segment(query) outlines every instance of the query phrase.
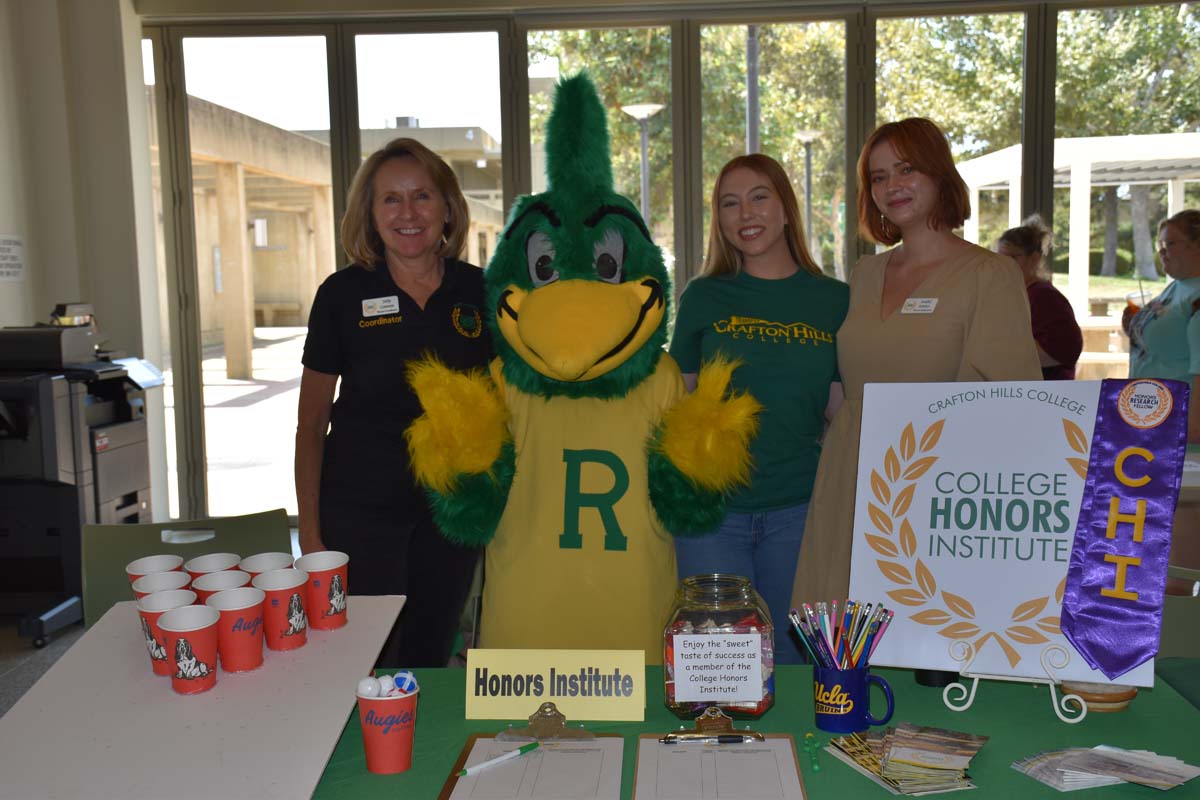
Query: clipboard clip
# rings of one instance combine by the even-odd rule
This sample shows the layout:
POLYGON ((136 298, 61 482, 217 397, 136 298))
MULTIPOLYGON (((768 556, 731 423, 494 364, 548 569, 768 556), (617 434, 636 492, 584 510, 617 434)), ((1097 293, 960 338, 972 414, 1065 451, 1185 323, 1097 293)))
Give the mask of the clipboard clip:
POLYGON ((695 719, 695 729, 690 731, 684 730, 669 732, 659 739, 662 744, 686 743, 728 744, 766 741, 763 734, 749 730, 734 730, 733 720, 718 707, 710 706, 695 719))
POLYGON ((557 708, 553 702, 548 701, 541 704, 535 713, 529 716, 529 726, 517 728, 510 726, 496 735, 493 739, 501 741, 556 741, 561 740, 586 741, 595 739, 594 734, 582 728, 568 728, 565 716, 557 708))

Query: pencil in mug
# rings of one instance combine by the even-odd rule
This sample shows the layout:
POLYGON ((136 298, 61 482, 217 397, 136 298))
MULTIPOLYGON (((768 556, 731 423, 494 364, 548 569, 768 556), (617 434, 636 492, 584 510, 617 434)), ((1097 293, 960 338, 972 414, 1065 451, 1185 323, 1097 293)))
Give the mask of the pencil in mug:
POLYGON ((869 659, 891 622, 894 616, 894 612, 889 610, 882 621, 879 630, 872 643, 871 649, 868 652, 868 659, 869 659))
POLYGON ((813 659, 813 663, 818 663, 819 660, 801 626, 801 621, 796 610, 792 609, 788 616, 791 623, 805 648, 813 659))
POLYGON ((829 648, 827 640, 819 632, 814 632, 814 638, 816 642, 818 652, 822 656, 821 661, 823 666, 827 668, 832 668, 836 666, 832 652, 829 648))

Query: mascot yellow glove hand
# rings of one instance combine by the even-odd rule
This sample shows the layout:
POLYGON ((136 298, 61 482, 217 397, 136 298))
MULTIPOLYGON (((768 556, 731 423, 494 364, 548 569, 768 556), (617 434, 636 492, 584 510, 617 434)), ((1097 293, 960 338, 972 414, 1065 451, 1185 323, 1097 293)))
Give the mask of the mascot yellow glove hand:
POLYGON ((751 463, 749 445, 757 430, 757 417, 762 405, 747 392, 730 393, 729 388, 731 377, 738 364, 719 356, 701 367, 695 390, 674 406, 664 417, 658 445, 661 452, 679 471, 699 486, 709 490, 723 492, 749 482, 751 463))
POLYGON ((441 494, 446 494, 454 490, 459 475, 487 473, 496 463, 509 436, 507 427, 508 413, 496 386, 489 376, 479 370, 463 372, 449 368, 430 355, 408 366, 408 378, 425 412, 406 430, 413 475, 419 483, 441 494))

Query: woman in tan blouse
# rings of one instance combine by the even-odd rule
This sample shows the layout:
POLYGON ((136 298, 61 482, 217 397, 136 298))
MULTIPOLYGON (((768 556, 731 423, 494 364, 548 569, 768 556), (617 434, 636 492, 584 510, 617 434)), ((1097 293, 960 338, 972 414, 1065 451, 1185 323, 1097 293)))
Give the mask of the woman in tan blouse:
POLYGON ((961 239, 953 233, 970 214, 966 185, 956 171, 944 133, 924 117, 883 124, 868 138, 858 162, 858 209, 860 233, 877 243, 900 246, 860 260, 850 276, 850 309, 837 335, 837 358, 846 396, 826 437, 816 478, 793 591, 792 604, 848 597, 863 387, 865 383, 1037 380, 1042 376, 1031 333, 1029 305, 1019 275, 1010 260, 961 239))

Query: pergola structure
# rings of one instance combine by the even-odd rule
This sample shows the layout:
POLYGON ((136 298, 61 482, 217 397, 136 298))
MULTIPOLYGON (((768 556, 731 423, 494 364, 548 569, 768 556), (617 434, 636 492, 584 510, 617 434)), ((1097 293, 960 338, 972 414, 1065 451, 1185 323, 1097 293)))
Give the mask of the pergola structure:
MULTIPOLYGON (((1068 259, 1068 288, 1066 293, 1078 316, 1087 316, 1088 310, 1091 191, 1093 187, 1126 184, 1166 184, 1168 188, 1168 216, 1184 209, 1184 182, 1200 180, 1200 137, 1199 133, 1187 133, 1069 138, 1056 139, 1054 151, 1054 187, 1069 188, 1068 259)), ((985 190, 1008 190, 1008 225, 1019 226, 1021 218, 1021 172, 1022 146, 1018 144, 956 164, 968 187, 972 209, 979 209, 979 192, 985 190)), ((978 213, 964 224, 964 238, 979 243, 978 213)))

